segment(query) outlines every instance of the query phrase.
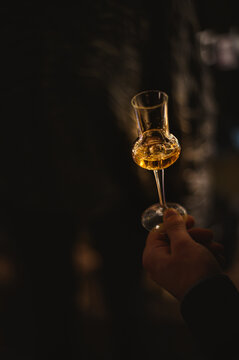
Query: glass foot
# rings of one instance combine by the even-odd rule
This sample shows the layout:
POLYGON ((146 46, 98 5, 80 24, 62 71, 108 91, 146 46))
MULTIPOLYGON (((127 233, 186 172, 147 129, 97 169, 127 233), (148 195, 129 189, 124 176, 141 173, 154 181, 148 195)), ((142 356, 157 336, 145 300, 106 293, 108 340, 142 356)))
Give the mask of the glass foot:
MULTIPOLYGON (((153 229, 159 229, 161 224, 163 223, 163 214, 166 209, 165 207, 163 207, 158 203, 151 206, 144 211, 142 215, 141 220, 143 226, 146 230, 150 231, 153 229)), ((176 203, 167 203, 167 208, 174 208, 175 209, 183 216, 187 215, 187 212, 185 208, 180 205, 176 203)))

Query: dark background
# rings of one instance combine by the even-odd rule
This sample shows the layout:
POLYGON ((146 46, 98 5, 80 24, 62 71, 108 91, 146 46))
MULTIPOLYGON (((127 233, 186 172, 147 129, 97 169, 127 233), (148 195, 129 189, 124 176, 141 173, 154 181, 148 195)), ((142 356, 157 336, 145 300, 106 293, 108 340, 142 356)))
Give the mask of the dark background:
POLYGON ((183 151, 177 163, 166 171, 166 191, 168 200, 182 202, 200 224, 214 230, 216 240, 224 244, 228 270, 232 267, 237 282, 238 197, 238 161, 239 135, 237 98, 239 53, 237 49, 239 38, 236 2, 228 1, 184 1, 147 2, 101 1, 83 5, 51 8, 33 7, 27 3, 18 8, 1 7, 1 78, 2 112, 0 124, 1 168, 0 177, 0 359, 55 359, 63 356, 68 359, 97 359, 152 358, 203 359, 180 316, 179 305, 170 295, 150 281, 142 269, 141 257, 147 233, 141 226, 140 217, 143 210, 158 199, 152 173, 137 168, 131 158, 131 147, 136 135, 129 101, 134 94, 144 89, 158 88, 169 93, 170 130, 179 138, 183 151), (221 37, 232 33, 234 49, 224 46, 219 55, 221 37), (235 57, 225 63, 223 55, 230 53, 235 57))

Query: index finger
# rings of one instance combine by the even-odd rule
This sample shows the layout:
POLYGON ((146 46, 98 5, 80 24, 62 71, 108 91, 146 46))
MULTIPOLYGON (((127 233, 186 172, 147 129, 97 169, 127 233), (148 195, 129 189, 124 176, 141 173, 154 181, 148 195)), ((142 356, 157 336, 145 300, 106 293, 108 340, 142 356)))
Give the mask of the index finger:
POLYGON ((154 263, 158 263, 159 259, 160 258, 166 256, 171 253, 167 234, 163 233, 159 230, 152 230, 149 234, 146 241, 146 245, 143 252, 143 256, 142 259, 143 263, 143 267, 149 271, 150 271, 150 268, 154 267, 154 263))
POLYGON ((170 252, 170 246, 169 239, 166 233, 163 233, 159 230, 152 230, 149 234, 146 240, 146 244, 145 248, 148 249, 155 250, 160 248, 166 250, 166 252, 170 252))

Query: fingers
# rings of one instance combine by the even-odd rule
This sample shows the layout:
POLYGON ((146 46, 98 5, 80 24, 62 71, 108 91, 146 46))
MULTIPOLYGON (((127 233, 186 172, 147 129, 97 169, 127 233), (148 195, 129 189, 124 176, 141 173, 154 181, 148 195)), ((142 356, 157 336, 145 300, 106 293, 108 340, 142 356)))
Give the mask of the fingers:
POLYGON ((206 245, 212 241, 213 237, 213 233, 211 230, 202 228, 191 228, 193 229, 188 229, 188 232, 193 239, 198 242, 202 244, 202 245, 206 245))
POLYGON ((188 232, 193 239, 197 242, 206 247, 215 257, 222 268, 224 268, 226 263, 226 261, 224 255, 224 249, 223 245, 214 241, 213 240, 213 233, 212 231, 208 229, 198 228, 192 228, 194 229, 189 229, 188 232))
POLYGON ((202 228, 192 228, 194 229, 189 229, 188 232, 190 235, 194 240, 202 245, 206 246, 208 249, 215 253, 219 253, 223 254, 224 250, 224 249, 223 245, 217 242, 213 241, 213 233, 211 230, 202 228))
POLYGON ((169 246, 169 241, 168 237, 166 233, 162 233, 161 231, 157 230, 152 230, 149 234, 146 241, 146 246, 161 247, 165 246, 169 246))
MULTIPOLYGON (((186 224, 183 218, 176 210, 172 209, 167 209, 164 214, 164 227, 165 231, 168 236, 169 237, 172 250, 179 246, 187 241, 192 241, 192 239, 189 234, 186 228, 186 224)), ((193 219, 189 218, 189 223, 193 224, 193 219)))
POLYGON ((193 240, 206 247, 217 259, 221 266, 226 262, 223 255, 223 246, 220 244, 213 241, 213 233, 211 230, 202 228, 192 228, 195 222, 193 217, 189 215, 185 218, 180 215, 173 209, 168 209, 165 213, 163 227, 160 227, 160 230, 154 230, 149 233, 146 244, 146 247, 151 249, 151 251, 159 250, 159 247, 165 253, 171 253, 172 251, 176 251, 181 248, 183 243, 193 240))
POLYGON ((185 219, 186 223, 187 230, 188 229, 189 229, 193 227, 195 223, 195 222, 194 218, 190 215, 186 215, 185 219))
POLYGON ((143 266, 146 270, 150 272, 151 268, 154 268, 155 264, 159 262, 162 257, 167 256, 170 254, 170 247, 168 239, 167 234, 163 233, 158 230, 152 230, 149 234, 146 241, 146 245, 143 252, 142 260, 143 266))
MULTIPOLYGON (((169 239, 166 233, 165 232, 165 228, 163 224, 162 224, 160 228, 160 229, 155 230, 157 229, 151 231, 148 236, 147 241, 150 242, 158 241, 169 242, 169 239)), ((195 221, 193 217, 189 215, 187 215, 184 219, 186 226, 187 229, 190 229, 188 232, 195 229, 191 229, 194 225, 195 221)), ((198 235, 196 233, 195 237, 198 235)), ((193 239, 195 240, 197 239, 193 239)))
POLYGON ((202 228, 193 228, 194 224, 194 218, 189 215, 185 218, 180 215, 173 209, 168 209, 165 213, 163 227, 157 230, 152 230, 148 236, 143 256, 143 261, 144 267, 149 269, 152 264, 154 264, 154 260, 158 263, 159 259, 163 260, 173 253, 179 253, 180 249, 185 249, 185 245, 193 240, 205 247, 213 254, 223 270, 226 263, 223 254, 224 249, 222 245, 214 241, 213 240, 213 233, 211 230, 202 228))
MULTIPOLYGON (((193 227, 195 223, 195 222, 194 218, 190 215, 185 215, 187 216, 183 216, 183 219, 186 225, 186 228, 189 229, 193 227)), ((165 233, 165 228, 164 223, 163 223, 159 224, 159 225, 157 229, 153 229, 153 231, 157 231, 163 233, 165 233)))

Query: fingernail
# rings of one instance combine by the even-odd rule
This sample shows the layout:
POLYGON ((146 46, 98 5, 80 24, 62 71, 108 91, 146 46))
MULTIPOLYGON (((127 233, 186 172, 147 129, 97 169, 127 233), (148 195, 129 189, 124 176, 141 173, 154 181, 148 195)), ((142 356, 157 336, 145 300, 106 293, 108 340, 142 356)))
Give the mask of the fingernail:
POLYGON ((166 210, 165 209, 164 215, 164 219, 168 219, 170 217, 174 215, 179 215, 179 214, 175 209, 171 208, 170 208, 166 210))

